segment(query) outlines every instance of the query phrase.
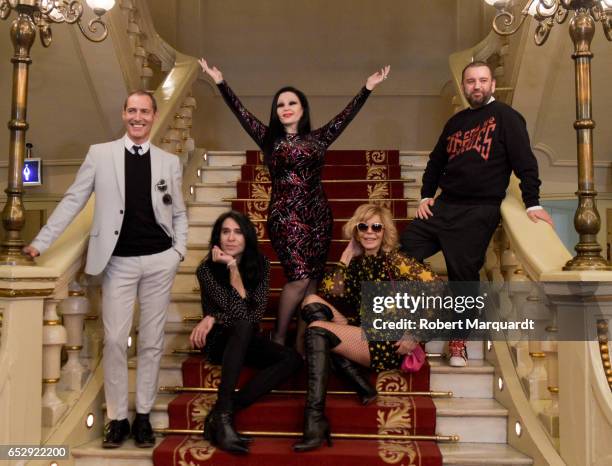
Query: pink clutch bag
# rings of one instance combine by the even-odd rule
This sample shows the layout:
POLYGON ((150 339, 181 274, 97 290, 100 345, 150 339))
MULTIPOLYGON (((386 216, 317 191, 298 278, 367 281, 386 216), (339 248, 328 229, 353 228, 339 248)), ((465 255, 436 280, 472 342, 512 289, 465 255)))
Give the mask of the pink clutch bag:
POLYGON ((410 355, 405 355, 402 362, 400 368, 402 372, 406 372, 410 373, 419 371, 424 364, 426 358, 426 354, 422 348, 421 345, 417 345, 410 355))

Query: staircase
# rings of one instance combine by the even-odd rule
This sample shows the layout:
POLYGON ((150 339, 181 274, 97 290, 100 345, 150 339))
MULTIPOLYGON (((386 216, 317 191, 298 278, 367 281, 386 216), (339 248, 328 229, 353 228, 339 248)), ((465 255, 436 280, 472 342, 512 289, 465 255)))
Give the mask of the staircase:
MULTIPOLYGON (((430 358, 431 373, 430 386, 431 391, 452 391, 452 398, 432 398, 436 411, 435 432, 440 435, 458 435, 458 443, 439 443, 444 465, 503 465, 508 466, 532 464, 532 460, 507 445, 508 411, 493 398, 494 368, 484 360, 484 342, 469 342, 468 347, 470 359, 466 368, 451 368, 442 358, 430 358)), ((198 284, 193 272, 207 252, 207 244, 214 219, 233 205, 228 198, 236 198, 237 183, 241 176, 241 167, 247 160, 246 152, 208 152, 199 171, 201 183, 194 185, 192 200, 187 202, 190 225, 187 256, 180 268, 175 281, 166 329, 165 352, 161 365, 159 386, 183 386, 182 365, 189 356, 180 351, 189 347, 188 337, 193 326, 189 318, 201 314, 198 284)), ((72 450, 77 465, 152 465, 152 450, 135 448, 130 439, 122 448, 115 450, 101 449, 101 438, 72 450)), ((426 155, 417 153, 401 153, 400 158, 400 172, 405 198, 418 199, 421 174, 426 161, 426 155)), ((168 406, 176 394, 160 393, 150 416, 154 429, 163 429, 169 426, 168 406)), ((129 362, 130 376, 130 406, 133 412, 133 395, 136 365, 134 359, 129 362)), ((427 343, 427 353, 439 354, 445 351, 444 342, 427 343)), ((336 239, 329 257, 331 261, 336 260, 345 245, 336 239)), ((280 288, 272 286, 270 308, 273 309, 280 288)), ((259 439, 262 445, 282 441, 277 439, 259 439)), ((274 277, 279 273, 280 265, 273 261, 274 277)), ((302 462, 307 456, 293 456, 291 461, 302 462)), ((408 218, 413 214, 414 205, 408 202, 408 218)), ((335 450, 324 447, 320 451, 331 455, 335 450)), ((264 251, 270 248, 263 240, 264 251)), ((339 231, 335 223, 334 232, 339 231)), ((272 322, 264 322, 268 327, 272 322)))

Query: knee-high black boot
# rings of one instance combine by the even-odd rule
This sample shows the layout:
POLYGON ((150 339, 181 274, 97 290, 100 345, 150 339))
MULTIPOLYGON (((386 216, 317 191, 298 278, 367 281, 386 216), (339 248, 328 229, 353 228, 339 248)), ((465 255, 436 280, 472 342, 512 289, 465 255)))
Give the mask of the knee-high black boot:
MULTIPOLYGON (((367 405, 376 398, 377 392, 360 370, 359 366, 348 359, 335 353, 331 353, 332 363, 335 370, 347 381, 351 384, 359 397, 363 405, 367 405)), ((303 320, 309 324, 314 321, 318 320, 325 321, 331 321, 333 318, 333 314, 330 308, 322 303, 316 302, 303 306, 301 314, 303 320)))
POLYGON ((362 372, 357 364, 344 357, 332 352, 331 356, 334 369, 347 381, 352 385, 363 405, 366 405, 373 401, 377 396, 377 392, 376 390, 362 372))
POLYGON ((320 447, 325 440, 331 447, 331 435, 329 423, 324 412, 330 361, 330 350, 341 342, 336 335, 321 327, 308 327, 305 336, 305 340, 308 368, 308 383, 304 416, 304 430, 302 440, 292 446, 296 452, 308 451, 320 447))

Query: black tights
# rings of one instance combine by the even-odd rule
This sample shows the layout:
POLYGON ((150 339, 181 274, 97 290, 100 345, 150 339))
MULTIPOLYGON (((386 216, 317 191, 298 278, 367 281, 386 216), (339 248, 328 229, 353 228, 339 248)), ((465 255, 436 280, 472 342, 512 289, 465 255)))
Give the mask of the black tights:
MULTIPOLYGON (((247 321, 239 321, 234 323, 232 327, 223 329, 217 351, 222 351, 222 369, 216 408, 222 411, 231 411, 245 408, 280 384, 301 367, 302 359, 299 354, 292 349, 287 348, 265 339, 256 333, 257 325, 247 321), (236 393, 234 392, 243 365, 262 369, 236 393)), ((211 355, 213 360, 215 355, 211 355)))
POLYGON ((274 342, 284 345, 286 337, 287 330, 292 317, 302 301, 305 297, 316 292, 317 281, 309 278, 293 281, 285 283, 280 296, 276 333, 273 338, 274 342))

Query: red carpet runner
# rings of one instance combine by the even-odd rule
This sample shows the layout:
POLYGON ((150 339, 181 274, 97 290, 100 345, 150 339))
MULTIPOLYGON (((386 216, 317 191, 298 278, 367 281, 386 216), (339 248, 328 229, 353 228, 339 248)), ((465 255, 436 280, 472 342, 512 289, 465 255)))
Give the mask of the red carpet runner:
MULTIPOLYGON (((227 466, 231 465, 270 466, 302 465, 307 466, 353 466, 357 464, 376 466, 395 464, 405 466, 442 466, 442 457, 435 442, 396 440, 335 440, 332 449, 325 446, 313 452, 297 454, 292 451, 293 438, 256 438, 249 455, 240 457, 223 452, 197 436, 168 436, 154 451, 154 465, 194 466, 199 465, 227 466)), ((341 227, 359 204, 376 199, 391 209, 396 219, 405 219, 407 215, 407 201, 403 199, 403 194, 398 151, 328 151, 323 177, 325 189, 334 213, 334 238, 329 256, 329 262, 337 261, 346 244, 341 235, 341 227)), ((414 435, 435 435, 436 419, 435 407, 430 397, 380 396, 368 407, 361 406, 356 396, 329 395, 326 412, 334 433, 414 435)), ((247 213, 256 224, 264 253, 273 261, 270 299, 267 316, 275 316, 279 290, 285 281, 281 268, 267 238, 265 222, 270 189, 269 176, 261 164, 261 154, 248 150, 246 164, 242 166, 241 179, 237 185, 237 201, 232 201, 232 207, 247 213)), ((242 431, 301 432, 302 426, 304 395, 270 395, 236 415, 236 428, 242 431)), ((202 429, 204 417, 214 404, 216 394, 186 394, 179 396, 169 404, 169 427, 177 429, 202 429)), ((429 391, 429 366, 425 366, 417 375, 407 375, 395 370, 371 375, 378 391, 429 391)), ((182 364, 184 386, 217 387, 220 377, 220 368, 209 364, 198 357, 191 357, 182 364)), ((289 390, 304 390, 306 385, 305 370, 279 388, 289 390)), ((328 390, 350 390, 343 382, 332 374, 328 390)), ((241 376, 241 385, 253 374, 246 368, 241 376)), ((396 220, 400 232, 407 220, 396 220)))

